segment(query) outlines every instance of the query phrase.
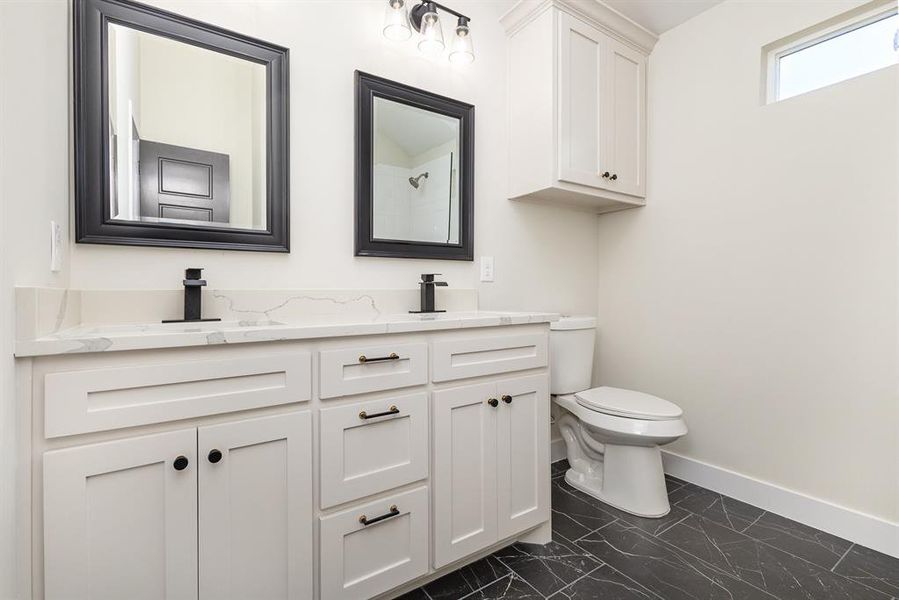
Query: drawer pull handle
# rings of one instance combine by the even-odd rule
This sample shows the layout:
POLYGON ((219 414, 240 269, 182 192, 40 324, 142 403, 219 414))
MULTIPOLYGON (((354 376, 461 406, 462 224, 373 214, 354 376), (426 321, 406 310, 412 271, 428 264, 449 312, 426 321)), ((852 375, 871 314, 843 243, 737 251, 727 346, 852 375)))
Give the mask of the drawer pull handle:
POLYGON ((180 455, 174 459, 173 464, 174 470, 181 471, 187 468, 189 464, 189 459, 182 455, 180 455))
POLYGON ((512 396, 508 395, 503 395, 502 398, 503 401, 508 404, 511 404, 513 399, 512 396))
POLYGON ((361 411, 359 414, 359 419, 365 420, 385 416, 391 415, 395 415, 400 413, 400 411, 395 405, 391 405, 388 410, 379 413, 369 414, 365 411, 361 411))
POLYGON ((221 451, 217 449, 214 449, 209 452, 207 457, 209 462, 214 464, 219 462, 223 457, 223 455, 221 451))
POLYGON ((359 521, 363 526, 367 526, 390 518, 396 516, 400 514, 400 512, 396 505, 391 505, 388 513, 379 516, 372 519, 368 519, 364 514, 359 517, 359 521))
POLYGON ((492 398, 487 400, 487 402, 491 407, 496 408, 498 405, 498 401, 496 398, 492 398))
POLYGON ((358 359, 359 363, 380 362, 393 360, 397 360, 400 358, 398 354, 392 352, 390 355, 382 357, 369 358, 362 354, 358 359))

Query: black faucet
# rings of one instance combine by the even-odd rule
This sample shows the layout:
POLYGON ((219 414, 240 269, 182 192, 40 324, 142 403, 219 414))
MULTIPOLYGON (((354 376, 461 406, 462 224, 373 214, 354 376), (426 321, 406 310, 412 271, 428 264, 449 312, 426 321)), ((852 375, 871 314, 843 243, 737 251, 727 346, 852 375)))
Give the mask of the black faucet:
POLYGON ((435 276, 441 274, 422 274, 420 284, 420 295, 421 299, 420 306, 420 310, 416 311, 410 311, 410 313, 432 313, 447 312, 444 310, 437 310, 435 307, 435 288, 438 286, 445 287, 449 284, 445 282, 433 280, 435 276))
POLYGON ((187 268, 185 271, 185 279, 183 280, 184 292, 184 319, 163 320, 162 323, 191 322, 203 322, 220 321, 220 318, 201 318, 201 288, 207 285, 207 282, 201 278, 202 268, 187 268))

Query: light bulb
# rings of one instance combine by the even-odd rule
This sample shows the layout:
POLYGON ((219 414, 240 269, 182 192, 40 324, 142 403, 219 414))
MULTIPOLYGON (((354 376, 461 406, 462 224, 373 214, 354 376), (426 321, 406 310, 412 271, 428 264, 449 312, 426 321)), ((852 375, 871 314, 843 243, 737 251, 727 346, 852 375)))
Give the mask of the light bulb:
POLYGON ((469 28, 467 24, 469 19, 460 16, 456 30, 456 35, 452 43, 449 59, 453 64, 468 64, 474 61, 473 47, 469 28))
POLYGON ((424 53, 433 56, 442 52, 445 47, 442 29, 436 9, 433 3, 428 3, 426 12, 422 16, 420 33, 422 37, 418 44, 419 50, 424 53))
POLYGON ((404 0, 389 0, 385 12, 383 34, 387 39, 394 41, 406 41, 411 35, 411 29, 409 25, 408 12, 404 0))

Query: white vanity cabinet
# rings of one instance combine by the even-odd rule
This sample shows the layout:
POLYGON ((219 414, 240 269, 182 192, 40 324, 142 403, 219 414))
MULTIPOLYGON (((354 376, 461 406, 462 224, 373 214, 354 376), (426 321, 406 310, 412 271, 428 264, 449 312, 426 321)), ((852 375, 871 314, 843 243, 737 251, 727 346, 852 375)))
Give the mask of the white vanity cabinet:
POLYGON ((438 568, 548 520, 550 515, 549 462, 549 412, 548 375, 540 374, 441 390, 434 393, 434 471, 433 475, 435 552, 434 565, 438 568))
POLYGON ((278 598, 302 600, 308 598, 312 588, 311 420, 309 410, 51 451, 44 454, 44 546, 45 598, 198 598, 211 599, 278 598))
POLYGON ((435 329, 433 323, 411 332, 183 348, 178 347, 37 357, 29 365, 32 462, 32 598, 37 599, 384 600, 527 535, 543 540, 550 530, 548 320, 514 325, 481 315, 472 328, 435 329))
POLYGON ((646 62, 656 37, 597 2, 574 2, 559 0, 549 3, 522 1, 502 19, 510 38, 509 70, 510 74, 510 198, 535 200, 585 207, 600 213, 643 205, 646 191, 646 62))

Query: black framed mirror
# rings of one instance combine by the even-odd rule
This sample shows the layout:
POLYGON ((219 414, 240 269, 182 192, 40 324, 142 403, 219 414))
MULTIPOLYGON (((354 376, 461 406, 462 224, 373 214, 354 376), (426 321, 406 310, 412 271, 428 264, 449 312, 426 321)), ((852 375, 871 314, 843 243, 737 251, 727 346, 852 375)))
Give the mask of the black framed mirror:
POLYGON ((356 76, 356 183, 355 252, 356 256, 473 260, 474 130, 474 106, 409 86, 357 71, 356 76))
POLYGON ((289 80, 288 49, 129 0, 74 0, 74 153, 76 240, 80 243, 115 244, 289 252, 289 80))

